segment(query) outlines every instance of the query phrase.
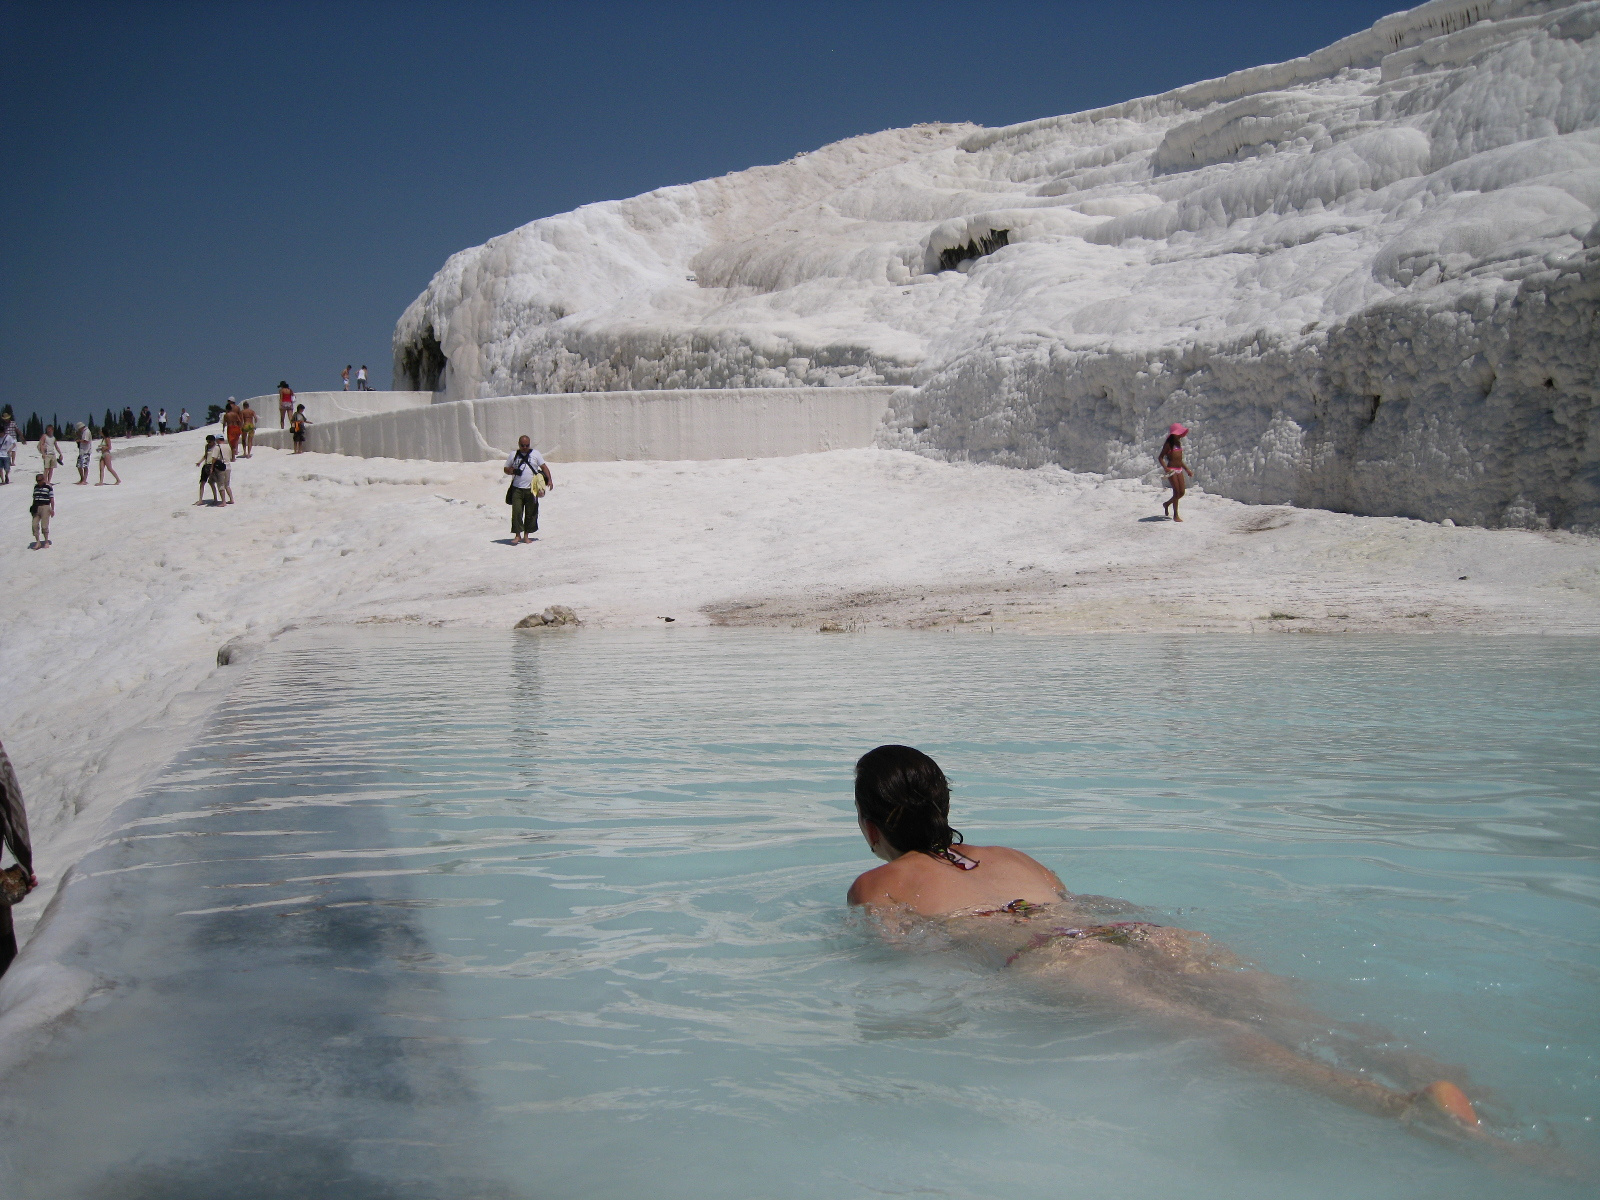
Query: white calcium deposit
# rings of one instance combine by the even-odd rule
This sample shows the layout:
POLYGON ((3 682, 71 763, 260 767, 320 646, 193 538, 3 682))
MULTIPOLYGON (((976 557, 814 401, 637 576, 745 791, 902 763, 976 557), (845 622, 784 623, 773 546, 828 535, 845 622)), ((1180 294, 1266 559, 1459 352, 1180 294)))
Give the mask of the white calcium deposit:
POLYGON ((1139 476, 1171 420, 1189 424, 1208 490, 1239 499, 1498 526, 1600 528, 1600 452, 1590 435, 1600 391, 1600 3, 1434 0, 1305 57, 1097 110, 999 129, 935 124, 853 138, 789 161, 542 219, 453 256, 402 317, 394 334, 397 386, 441 388, 450 399, 533 393, 670 388, 909 384, 879 441, 939 457, 1139 476))

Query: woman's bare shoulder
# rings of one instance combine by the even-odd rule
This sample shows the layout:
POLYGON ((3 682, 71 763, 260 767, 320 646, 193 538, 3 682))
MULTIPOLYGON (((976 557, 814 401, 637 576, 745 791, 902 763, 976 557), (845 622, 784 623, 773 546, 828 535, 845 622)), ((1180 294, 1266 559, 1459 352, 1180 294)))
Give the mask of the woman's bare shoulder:
POLYGON ((893 902, 890 886, 892 864, 884 864, 862 873, 852 884, 847 894, 847 902, 851 905, 880 905, 893 902))

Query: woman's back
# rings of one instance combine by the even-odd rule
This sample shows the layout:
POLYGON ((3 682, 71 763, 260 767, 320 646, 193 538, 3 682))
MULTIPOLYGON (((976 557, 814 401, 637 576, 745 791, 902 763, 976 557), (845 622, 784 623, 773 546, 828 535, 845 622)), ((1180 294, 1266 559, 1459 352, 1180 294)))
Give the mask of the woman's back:
POLYGON ((1023 852, 1001 846, 962 846, 951 847, 951 859, 924 852, 907 853, 858 877, 847 896, 851 904, 883 908, 904 908, 924 916, 940 916, 982 908, 999 910, 1020 899, 1030 904, 1050 904, 1062 899, 1066 891, 1055 874, 1023 852), (965 868, 958 864, 962 858, 975 865, 965 868))

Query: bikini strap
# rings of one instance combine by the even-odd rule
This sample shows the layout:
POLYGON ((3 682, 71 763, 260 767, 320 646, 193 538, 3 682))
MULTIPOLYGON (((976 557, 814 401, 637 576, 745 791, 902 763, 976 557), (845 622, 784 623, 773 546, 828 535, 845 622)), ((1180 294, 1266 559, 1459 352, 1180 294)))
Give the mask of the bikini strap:
POLYGON ((956 851, 950 846, 924 852, 966 872, 975 869, 980 865, 977 861, 956 851))

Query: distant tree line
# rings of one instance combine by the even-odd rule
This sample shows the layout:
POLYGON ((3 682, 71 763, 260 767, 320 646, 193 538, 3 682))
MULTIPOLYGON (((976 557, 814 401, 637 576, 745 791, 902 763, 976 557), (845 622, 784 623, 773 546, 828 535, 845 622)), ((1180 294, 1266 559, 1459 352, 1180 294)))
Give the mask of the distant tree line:
MULTIPOLYGON (((155 434, 153 418, 142 412, 136 416, 131 408, 125 408, 120 416, 108 407, 102 421, 97 422, 90 413, 86 421, 94 438, 106 435, 117 437, 155 434)), ((37 412, 32 412, 22 426, 21 435, 24 441, 33 442, 43 435, 45 422, 37 412)), ((50 420, 58 436, 64 436, 76 430, 76 421, 71 422, 71 430, 64 428, 57 414, 52 413, 50 420)), ((13 410, 7 407, 0 411, 0 419, 13 418, 13 410)), ((219 406, 212 406, 211 420, 215 421, 220 411, 219 406)))

